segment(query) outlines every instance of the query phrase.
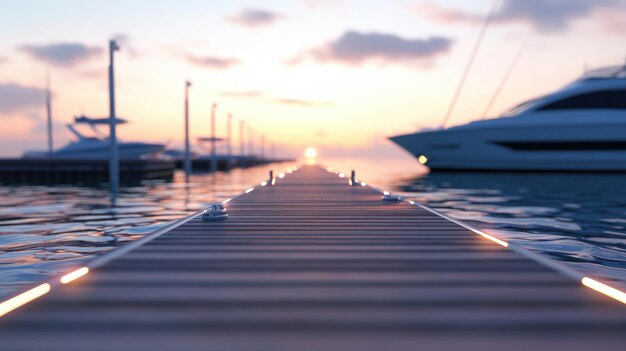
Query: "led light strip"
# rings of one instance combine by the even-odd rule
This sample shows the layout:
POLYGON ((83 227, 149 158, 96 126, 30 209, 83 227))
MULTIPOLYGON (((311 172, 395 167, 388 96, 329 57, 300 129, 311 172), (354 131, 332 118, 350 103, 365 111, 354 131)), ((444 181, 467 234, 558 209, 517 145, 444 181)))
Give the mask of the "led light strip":
POLYGON ((584 277, 581 281, 583 285, 596 291, 612 298, 626 304, 626 293, 623 292, 617 289, 600 282, 588 277, 584 277))
POLYGON ((67 284, 85 275, 89 272, 89 268, 85 267, 83 267, 65 275, 60 278, 60 282, 63 284, 67 284))
MULTIPOLYGON (((561 273, 570 278, 580 281, 584 286, 620 302, 626 305, 626 293, 620 290, 591 278, 587 277, 560 263, 551 259, 544 257, 526 249, 516 246, 470 226, 464 223, 423 205, 411 200, 405 200, 411 205, 417 206, 434 214, 461 226, 491 241, 511 250, 545 266, 561 273)), ((387 191, 383 191, 370 185, 370 187, 386 195, 391 194, 387 191)), ((334 172, 328 170, 329 172, 338 174, 341 178, 345 174, 338 171, 334 172)))
POLYGON ((38 286, 5 301, 0 304, 0 317, 1 317, 14 310, 44 295, 48 293, 51 289, 51 284, 45 283, 38 286))
MULTIPOLYGON (((88 274, 91 268, 97 267, 116 258, 173 229, 193 219, 202 213, 202 210, 196 213, 183 218, 168 225, 142 238, 128 244, 107 254, 101 256, 90 262, 89 267, 82 267, 64 275, 56 281, 52 281, 44 283, 0 303, 0 317, 1 317, 22 306, 50 292, 53 286, 59 283, 66 285, 88 274)), ((246 194, 251 192, 256 189, 253 187, 247 189, 242 193, 221 202, 225 204, 240 196, 244 193, 246 194)), ((299 168, 293 167, 289 173, 292 173, 299 168)), ((281 173, 281 178, 285 178, 285 173, 281 173)), ((276 181, 274 177, 273 183, 276 181)), ((266 184, 268 182, 261 182, 266 184)))

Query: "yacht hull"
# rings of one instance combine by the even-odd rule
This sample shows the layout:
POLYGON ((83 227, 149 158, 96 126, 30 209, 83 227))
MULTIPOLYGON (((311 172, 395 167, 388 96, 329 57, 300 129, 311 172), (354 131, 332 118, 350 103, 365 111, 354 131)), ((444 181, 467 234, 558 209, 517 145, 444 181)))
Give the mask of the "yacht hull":
MULTIPOLYGON (((53 152, 50 157, 44 152, 30 152, 25 154, 22 158, 36 158, 47 157, 59 159, 94 160, 110 158, 110 148, 107 142, 99 142, 97 143, 83 144, 73 143, 66 147, 53 152)), ((123 142, 118 144, 119 159, 137 159, 144 158, 163 151, 165 146, 162 144, 154 144, 135 142, 123 142)))
POLYGON ((613 171, 626 172, 626 123, 614 123, 613 124, 563 125, 535 125, 510 127, 470 128, 453 128, 445 130, 425 132, 397 136, 389 138, 417 158, 423 154, 427 159, 426 165, 432 170, 512 171, 613 171))

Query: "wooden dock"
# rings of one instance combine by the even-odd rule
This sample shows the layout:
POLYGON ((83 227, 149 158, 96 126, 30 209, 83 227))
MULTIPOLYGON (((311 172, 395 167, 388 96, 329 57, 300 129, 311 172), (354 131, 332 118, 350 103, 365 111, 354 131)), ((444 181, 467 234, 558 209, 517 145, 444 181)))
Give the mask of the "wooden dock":
MULTIPOLYGON (((89 264, 90 273, 64 286, 56 278, 30 291, 30 297, 52 290, 44 296, 0 318, 0 350, 18 350, 186 350, 560 350, 623 350, 626 346, 626 311, 624 304, 582 285, 580 275, 554 262, 543 259, 483 233, 469 229, 409 202, 382 203, 380 191, 368 186, 348 186, 348 179, 314 166, 305 166, 277 181, 275 186, 256 186, 226 204, 230 218, 217 222, 204 222, 196 215, 101 257, 89 264)), ((620 299, 620 294, 588 278, 584 283, 620 299)), ((87 272, 83 269, 64 277, 66 282, 87 272)))

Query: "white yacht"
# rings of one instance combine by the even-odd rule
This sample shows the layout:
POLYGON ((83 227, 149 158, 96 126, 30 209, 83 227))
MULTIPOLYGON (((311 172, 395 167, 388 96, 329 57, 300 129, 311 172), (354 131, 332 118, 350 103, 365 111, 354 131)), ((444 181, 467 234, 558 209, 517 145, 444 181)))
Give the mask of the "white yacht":
POLYGON ((590 71, 578 80, 555 92, 523 103, 513 108, 498 118, 477 121, 445 129, 426 131, 391 137, 392 141, 404 148, 432 170, 517 171, 626 171, 626 65, 590 71))
MULTIPOLYGON (((23 158, 39 158, 74 159, 108 159, 110 154, 110 145, 108 136, 100 132, 97 128, 98 125, 109 125, 109 118, 92 118, 84 116, 75 117, 74 124, 68 124, 67 127, 78 140, 71 142, 67 145, 57 150, 53 151, 50 155, 45 151, 28 151, 24 153, 23 158), (89 126, 93 132, 93 136, 85 136, 74 126, 78 124, 84 124, 89 126)), ((153 157, 164 150, 165 145, 140 142, 126 142, 118 140, 119 159, 136 159, 153 157)), ((123 119, 117 119, 115 124, 124 124, 128 122, 123 119)))

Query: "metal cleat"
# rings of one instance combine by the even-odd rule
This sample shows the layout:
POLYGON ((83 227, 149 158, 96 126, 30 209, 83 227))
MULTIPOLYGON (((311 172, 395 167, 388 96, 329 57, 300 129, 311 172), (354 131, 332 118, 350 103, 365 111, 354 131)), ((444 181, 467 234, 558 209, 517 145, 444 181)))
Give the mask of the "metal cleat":
POLYGON ((228 218, 228 214, 226 208, 221 204, 213 204, 212 206, 202 212, 202 220, 205 221, 213 221, 224 220, 228 218))
POLYGON ((398 202, 402 200, 402 198, 401 196, 388 193, 385 193, 382 197, 382 201, 386 203, 391 203, 398 202))

